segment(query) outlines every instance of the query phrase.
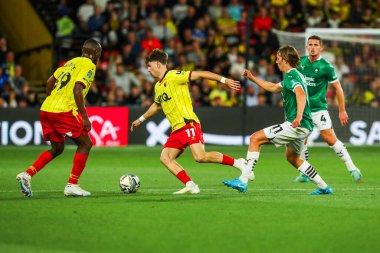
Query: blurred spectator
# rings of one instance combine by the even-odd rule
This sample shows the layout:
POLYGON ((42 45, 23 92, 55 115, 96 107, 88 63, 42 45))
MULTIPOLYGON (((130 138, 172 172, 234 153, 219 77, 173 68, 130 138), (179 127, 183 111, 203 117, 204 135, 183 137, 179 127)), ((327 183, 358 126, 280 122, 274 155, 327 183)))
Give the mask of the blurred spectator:
POLYGON ((243 11, 243 7, 239 2, 239 0, 230 0, 230 2, 228 6, 228 12, 229 14, 234 20, 239 21, 241 20, 241 12, 243 11))
POLYGON ((115 95, 114 101, 115 105, 122 106, 127 105, 127 97, 122 87, 116 87, 116 89, 114 93, 115 95))
POLYGON ((123 64, 118 64, 116 70, 116 74, 110 78, 115 81, 117 87, 121 87, 126 95, 129 95, 130 91, 132 85, 139 86, 141 86, 140 82, 132 72, 126 72, 123 64))
POLYGON ((136 86, 132 86, 131 91, 126 101, 127 105, 132 106, 137 106, 141 105, 142 101, 141 96, 141 91, 140 87, 136 86))
POLYGON ((184 19, 187 15, 189 6, 187 4, 187 0, 178 0, 177 4, 174 5, 173 10, 173 16, 176 21, 177 24, 179 24, 183 18, 184 19))
POLYGON ((14 90, 8 82, 4 85, 3 91, 1 95, 1 96, 4 100, 5 101, 7 106, 6 107, 12 108, 16 108, 17 106, 16 92, 14 90))
POLYGON ((254 17, 252 25, 253 26, 253 30, 257 33, 261 30, 265 30, 269 31, 271 28, 272 30, 273 22, 272 18, 268 15, 268 9, 263 7, 259 9, 259 14, 254 17))
POLYGON ((197 85, 191 85, 190 92, 192 100, 192 103, 194 107, 201 106, 205 105, 204 104, 204 102, 202 94, 199 86, 197 85))
POLYGON ((211 17, 212 21, 216 21, 217 19, 221 17, 222 13, 222 8, 223 10, 222 4, 222 0, 213 0, 211 5, 208 8, 208 13, 211 17))
POLYGON ((100 90, 96 82, 93 82, 90 88, 86 97, 87 103, 92 106, 97 106, 101 105, 102 95, 100 90))
POLYGON ((321 14, 320 10, 317 8, 313 8, 311 12, 311 16, 310 14, 308 18, 307 16, 307 21, 308 27, 321 27, 322 19, 323 21, 323 16, 321 14))
POLYGON ((153 31, 149 28, 147 28, 145 33, 145 37, 141 42, 141 48, 148 53, 149 53, 155 49, 156 48, 162 49, 163 47, 160 41, 154 36, 153 31))
POLYGON ((335 73, 337 76, 340 81, 344 75, 351 73, 350 72, 348 65, 344 63, 343 56, 337 56, 335 62, 334 66, 335 68, 335 73))
POLYGON ((2 66, 6 61, 6 56, 8 48, 7 47, 7 41, 5 37, 2 37, 1 33, 0 36, 0 66, 2 66))
POLYGON ((77 17, 79 21, 80 28, 85 31, 89 30, 88 29, 88 22, 90 17, 95 14, 94 1, 92 0, 86 0, 86 2, 79 6, 79 7, 77 11, 77 17))
POLYGON ((229 44, 232 44, 237 43, 238 39, 237 35, 238 35, 237 25, 237 21, 230 17, 227 7, 223 7, 222 11, 222 15, 216 20, 217 27, 221 35, 225 37, 229 44))
POLYGON ((72 35, 75 29, 75 25, 73 21, 68 15, 68 10, 65 9, 61 9, 58 13, 59 17, 56 22, 56 27, 57 31, 56 32, 56 36, 61 37, 67 36, 72 35))
POLYGON ((175 36, 174 32, 168 27, 166 21, 164 17, 159 17, 158 20, 158 25, 153 28, 153 32, 154 36, 158 38, 159 40, 163 41, 163 44, 165 44, 171 39, 175 36))
POLYGON ((0 94, 1 94, 5 85, 8 80, 7 76, 5 74, 1 65, 0 66, 0 94))
POLYGON ((102 16, 102 11, 100 6, 95 6, 95 10, 94 15, 90 16, 88 20, 88 30, 93 33, 97 31, 100 31, 102 26, 106 21, 103 15, 102 16))
POLYGON ((226 86, 222 83, 218 82, 217 86, 211 90, 209 96, 211 103, 211 105, 216 107, 225 106, 227 102, 228 98, 228 93, 224 87, 226 86))
POLYGON ((9 78, 8 81, 11 87, 15 92, 18 96, 19 95, 22 93, 23 86, 27 84, 27 83, 26 79, 22 76, 22 66, 20 65, 16 65, 14 69, 14 76, 9 78))
POLYGON ((252 83, 253 82, 248 81, 247 85, 245 86, 246 92, 246 106, 249 107, 253 107, 258 105, 258 87, 257 85, 252 83))
POLYGON ((9 78, 9 77, 13 77, 15 73, 15 64, 16 66, 14 52, 12 51, 8 51, 6 55, 6 60, 2 67, 5 75, 9 78))

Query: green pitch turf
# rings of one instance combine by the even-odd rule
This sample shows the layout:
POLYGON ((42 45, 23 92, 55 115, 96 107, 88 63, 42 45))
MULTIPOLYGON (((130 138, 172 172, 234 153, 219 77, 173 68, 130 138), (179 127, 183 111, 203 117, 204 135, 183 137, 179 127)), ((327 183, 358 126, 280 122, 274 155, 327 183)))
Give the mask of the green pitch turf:
MULTIPOLYGON (((197 164, 187 150, 178 161, 187 169, 189 174, 200 187, 200 195, 171 195, 183 185, 161 165, 159 159, 161 148, 150 148, 139 146, 130 146, 125 148, 94 148, 80 182, 81 186, 94 195, 88 198, 66 198, 62 193, 71 169, 74 147, 67 147, 63 155, 54 160, 32 180, 33 198, 29 199, 22 196, 15 179, 16 175, 27 168, 44 148, 38 147, 0 147, 0 252, 160 252, 198 253, 243 252, 380 252, 380 147, 348 147, 354 161, 361 169, 364 176, 363 184, 354 184, 343 163, 329 147, 310 147, 310 161, 325 180, 334 190, 334 196, 311 196, 307 194, 316 188, 314 184, 298 184, 291 181, 299 174, 285 161, 284 148, 264 147, 256 169, 256 181, 250 183, 247 193, 240 193, 222 185, 222 180, 236 178, 240 173, 231 167, 215 164, 197 164), (133 173, 139 176, 142 186, 136 194, 124 194, 119 191, 118 180, 123 173, 133 173)), ((247 147, 222 147, 208 146, 206 150, 217 150, 235 157, 245 157, 247 147)))

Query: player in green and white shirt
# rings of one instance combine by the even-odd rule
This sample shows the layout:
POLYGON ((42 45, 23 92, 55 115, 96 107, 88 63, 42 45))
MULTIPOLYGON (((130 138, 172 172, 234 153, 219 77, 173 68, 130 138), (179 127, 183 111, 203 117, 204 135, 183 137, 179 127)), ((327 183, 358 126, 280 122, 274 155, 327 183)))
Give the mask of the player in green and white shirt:
POLYGON ((301 159, 300 155, 303 149, 304 141, 313 129, 313 126, 307 93, 306 82, 302 74, 296 69, 300 60, 297 52, 295 48, 290 46, 283 46, 278 50, 276 62, 279 68, 284 74, 284 80, 280 83, 273 83, 262 80, 252 75, 249 70, 245 70, 243 75, 247 76, 250 80, 266 90, 275 93, 282 92, 285 114, 285 121, 284 123, 268 127, 256 132, 251 135, 246 160, 246 166, 242 169, 242 173, 239 178, 232 180, 224 180, 223 183, 228 186, 244 193, 247 189, 249 179, 254 180, 251 176, 259 157, 261 145, 272 142, 276 147, 286 145, 286 157, 289 162, 302 173, 308 176, 319 188, 310 194, 332 194, 332 190, 323 180, 309 163, 301 159))
MULTIPOLYGON (((326 59, 322 58, 321 53, 323 49, 323 43, 320 37, 314 35, 310 37, 309 36, 306 48, 309 54, 310 55, 301 57, 301 62, 298 69, 305 77, 306 81, 313 121, 314 124, 319 131, 323 139, 336 153, 345 163, 348 171, 349 171, 355 182, 361 182, 362 175, 359 169, 354 164, 346 148, 342 142, 338 140, 333 129, 332 122, 327 109, 328 109, 326 95, 329 82, 334 88, 335 88, 338 100, 339 114, 339 118, 342 125, 347 125, 348 120, 348 116, 345 109, 345 105, 344 94, 334 68, 326 59)), ((302 174, 293 181, 298 182, 308 182, 309 178, 302 174)), ((307 161, 309 156, 306 144, 301 155, 307 161)))

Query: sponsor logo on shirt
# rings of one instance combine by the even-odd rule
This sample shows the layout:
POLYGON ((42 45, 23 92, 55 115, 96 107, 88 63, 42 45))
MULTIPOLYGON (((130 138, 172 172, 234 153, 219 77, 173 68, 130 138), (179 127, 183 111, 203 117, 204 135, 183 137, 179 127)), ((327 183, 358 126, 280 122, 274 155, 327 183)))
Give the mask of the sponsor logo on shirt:
POLYGON ((172 97, 169 97, 167 93, 164 92, 163 94, 158 96, 158 99, 159 103, 166 102, 172 99, 172 97))

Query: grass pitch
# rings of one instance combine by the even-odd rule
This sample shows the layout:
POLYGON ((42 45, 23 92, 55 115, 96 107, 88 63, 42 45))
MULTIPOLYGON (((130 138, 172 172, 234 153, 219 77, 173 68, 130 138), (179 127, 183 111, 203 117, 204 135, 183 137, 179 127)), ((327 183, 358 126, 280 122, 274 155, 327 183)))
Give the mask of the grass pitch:
MULTIPOLYGON (((22 196, 15 179, 16 175, 27 168, 45 148, 37 147, 0 147, 0 174, 0 252, 200 252, 315 252, 380 252, 380 155, 380 147, 349 147, 350 154, 364 175, 363 184, 354 184, 344 165, 332 150, 326 147, 313 147, 309 149, 311 162, 322 177, 334 189, 334 196, 311 196, 307 194, 316 188, 314 184, 298 184, 291 181, 299 174, 285 160, 284 150, 265 145, 255 171, 256 180, 250 183, 248 193, 240 193, 222 185, 222 180, 235 178, 239 175, 238 171, 230 167, 217 164, 196 164, 188 150, 179 158, 179 162, 186 168, 189 174, 200 187, 200 195, 171 195, 183 185, 161 165, 159 159, 161 147, 151 148, 140 146, 131 146, 124 148, 94 148, 80 182, 81 186, 94 195, 88 198, 68 198, 63 196, 63 190, 70 172, 75 148, 67 147, 63 155, 53 161, 32 179, 33 198, 29 199, 22 196), (126 173, 133 173, 139 176, 142 186, 136 194, 122 194, 118 185, 119 177, 126 173)), ((208 146, 206 150, 216 150, 235 157, 245 157, 247 147, 222 147, 208 146)))

